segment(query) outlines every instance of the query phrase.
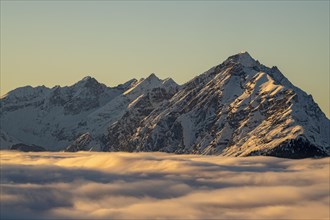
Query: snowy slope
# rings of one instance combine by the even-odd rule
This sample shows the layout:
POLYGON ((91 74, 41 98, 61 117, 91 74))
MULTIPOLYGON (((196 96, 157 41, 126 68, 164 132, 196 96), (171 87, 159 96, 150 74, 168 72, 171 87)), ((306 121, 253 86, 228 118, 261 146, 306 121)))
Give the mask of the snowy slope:
POLYGON ((18 143, 33 145, 43 146, 49 150, 66 150, 78 149, 81 137, 89 137, 88 145, 84 142, 83 150, 90 149, 97 150, 101 149, 101 140, 109 126, 121 118, 133 105, 140 98, 151 93, 154 88, 164 88, 176 92, 178 86, 174 81, 169 79, 163 80, 159 79, 152 73, 147 79, 131 80, 126 83, 113 88, 110 88, 98 82, 93 77, 86 77, 73 85, 68 87, 61 87, 57 86, 51 89, 44 87, 27 87, 19 88, 10 92, 1 99, 2 110, 1 115, 1 149, 8 149, 12 145, 18 143))
MULTIPOLYGON (((1 131, 6 133, 10 136, 19 139, 20 142, 30 145, 35 144, 35 145, 44 146, 49 150, 60 150, 74 140, 83 133, 90 129, 84 127, 85 119, 90 113, 101 107, 120 94, 128 88, 109 88, 90 77, 86 77, 74 85, 67 87, 61 87, 57 86, 53 88, 39 87, 34 88, 30 87, 25 87, 19 88, 10 92, 1 99, 1 131)), ((9 148, 11 144, 1 141, 1 148, 9 148)))
POLYGON ((220 64, 180 86, 171 79, 160 80, 155 74, 140 80, 134 79, 111 89, 88 76, 72 86, 48 88, 43 86, 34 88, 28 86, 11 91, 1 99, 1 148, 9 148, 12 144, 21 143, 42 146, 49 150, 59 150, 76 151, 80 150, 107 151, 160 151, 180 153, 212 154, 234 156, 267 155, 295 158, 330 155, 330 123, 311 96, 295 86, 275 67, 269 68, 259 63, 246 52, 243 52, 232 56, 220 64))
POLYGON ((290 83, 276 67, 268 68, 253 59, 248 53, 244 52, 230 57, 223 63, 213 68, 183 85, 181 90, 172 97, 166 104, 155 109, 128 135, 115 137, 109 131, 109 142, 115 141, 118 150, 126 150, 129 145, 131 150, 146 151, 160 151, 182 153, 216 154, 237 156, 258 155, 272 155, 284 157, 324 156, 329 153, 329 121, 310 96, 290 83))
POLYGON ((136 130, 136 128, 140 127, 142 121, 154 110, 158 108, 166 108, 169 99, 178 91, 179 87, 172 79, 161 80, 152 73, 148 78, 140 82, 134 87, 127 91, 122 95, 131 101, 127 106, 127 111, 122 116, 119 120, 114 123, 108 128, 108 132, 103 139, 105 141, 103 149, 105 151, 132 151, 136 150, 135 145, 130 143, 135 137, 132 136, 136 130), (130 139, 126 139, 126 137, 130 137, 130 139))

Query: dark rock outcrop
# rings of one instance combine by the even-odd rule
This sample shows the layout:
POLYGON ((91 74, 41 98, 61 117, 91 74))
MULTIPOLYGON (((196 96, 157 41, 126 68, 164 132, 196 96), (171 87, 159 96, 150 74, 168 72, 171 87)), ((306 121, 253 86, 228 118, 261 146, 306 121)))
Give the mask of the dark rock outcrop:
POLYGON ((39 152, 46 151, 46 149, 40 146, 34 145, 28 145, 21 143, 20 144, 16 144, 11 146, 10 149, 10 150, 14 150, 26 152, 39 152))

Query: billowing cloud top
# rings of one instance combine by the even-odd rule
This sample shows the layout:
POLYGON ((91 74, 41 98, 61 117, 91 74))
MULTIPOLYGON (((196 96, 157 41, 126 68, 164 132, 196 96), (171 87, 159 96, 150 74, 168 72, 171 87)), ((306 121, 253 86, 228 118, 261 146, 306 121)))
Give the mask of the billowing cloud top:
POLYGON ((1 218, 34 219, 54 218, 59 219, 93 219, 108 218, 152 219, 159 218, 176 219, 180 218, 203 219, 221 218, 226 219, 282 219, 297 218, 312 219, 329 218, 329 171, 328 158, 318 159, 291 160, 268 157, 233 158, 225 157, 185 155, 175 155, 159 153, 97 153, 93 152, 65 153, 28 153, 1 151, 1 218))

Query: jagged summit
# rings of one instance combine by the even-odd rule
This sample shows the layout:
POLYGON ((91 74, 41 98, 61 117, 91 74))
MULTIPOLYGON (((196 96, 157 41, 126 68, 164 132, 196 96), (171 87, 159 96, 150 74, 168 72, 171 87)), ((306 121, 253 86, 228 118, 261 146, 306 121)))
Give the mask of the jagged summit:
POLYGON ((49 93, 50 89, 47 87, 43 85, 44 86, 39 86, 35 87, 29 86, 20 87, 8 92, 8 93, 3 95, 1 98, 3 100, 10 100, 23 101, 40 96, 40 95, 49 93))
POLYGON ((82 79, 75 83, 73 84, 81 84, 93 81, 99 82, 93 77, 91 76, 86 76, 82 78, 82 79))
POLYGON ((81 81, 88 81, 92 79, 94 77, 89 76, 85 76, 81 81))
POLYGON ((246 59, 254 60, 254 58, 246 51, 242 51, 240 52, 229 57, 229 58, 233 58, 246 59))
POLYGON ((237 54, 230 56, 225 62, 230 63, 228 62, 235 63, 239 63, 246 67, 253 67, 257 65, 258 64, 256 60, 253 58, 252 57, 248 52, 244 51, 237 54))
POLYGON ((165 79, 161 82, 165 85, 174 85, 178 86, 178 84, 171 78, 167 78, 165 79))
POLYGON ((139 93, 142 91, 150 91, 156 88, 163 88, 166 90, 170 89, 170 90, 174 89, 175 91, 178 87, 178 83, 177 85, 173 80, 168 78, 163 80, 157 77, 155 73, 153 73, 148 76, 148 77, 144 79, 144 78, 141 79, 137 82, 129 89, 122 94, 126 94, 124 95, 135 93, 139 93))
POLYGON ((163 79, 163 80, 158 77, 157 77, 155 73, 153 73, 149 75, 144 81, 148 82, 148 84, 152 84, 154 86, 162 87, 164 86, 166 88, 175 88, 179 86, 172 78, 167 78, 163 79))
POLYGON ((74 86, 90 87, 91 86, 99 85, 102 83, 100 83, 94 78, 90 76, 87 76, 85 77, 73 85, 74 86))
POLYGON ((145 80, 150 80, 148 81, 154 80, 161 81, 156 75, 155 73, 151 73, 145 80))
POLYGON ((134 78, 122 84, 120 84, 116 87, 123 90, 124 90, 124 91, 134 86, 138 81, 138 80, 134 78))

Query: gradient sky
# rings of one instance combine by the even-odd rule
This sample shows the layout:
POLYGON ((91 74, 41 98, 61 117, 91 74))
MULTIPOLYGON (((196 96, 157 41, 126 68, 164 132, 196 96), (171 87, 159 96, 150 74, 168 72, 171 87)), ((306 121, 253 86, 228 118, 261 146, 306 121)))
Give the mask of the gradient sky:
POLYGON ((183 83, 225 60, 228 56, 246 50, 256 59, 268 66, 277 66, 291 82, 313 96, 324 112, 329 116, 329 1, 236 1, 232 2, 224 1, 155 1, 124 2, 110 1, 1 1, 1 95, 17 87, 28 85, 45 85, 51 87, 55 85, 70 85, 87 75, 91 75, 101 82, 113 86, 135 78, 145 77, 154 72, 161 78, 171 77, 179 83, 183 83))

